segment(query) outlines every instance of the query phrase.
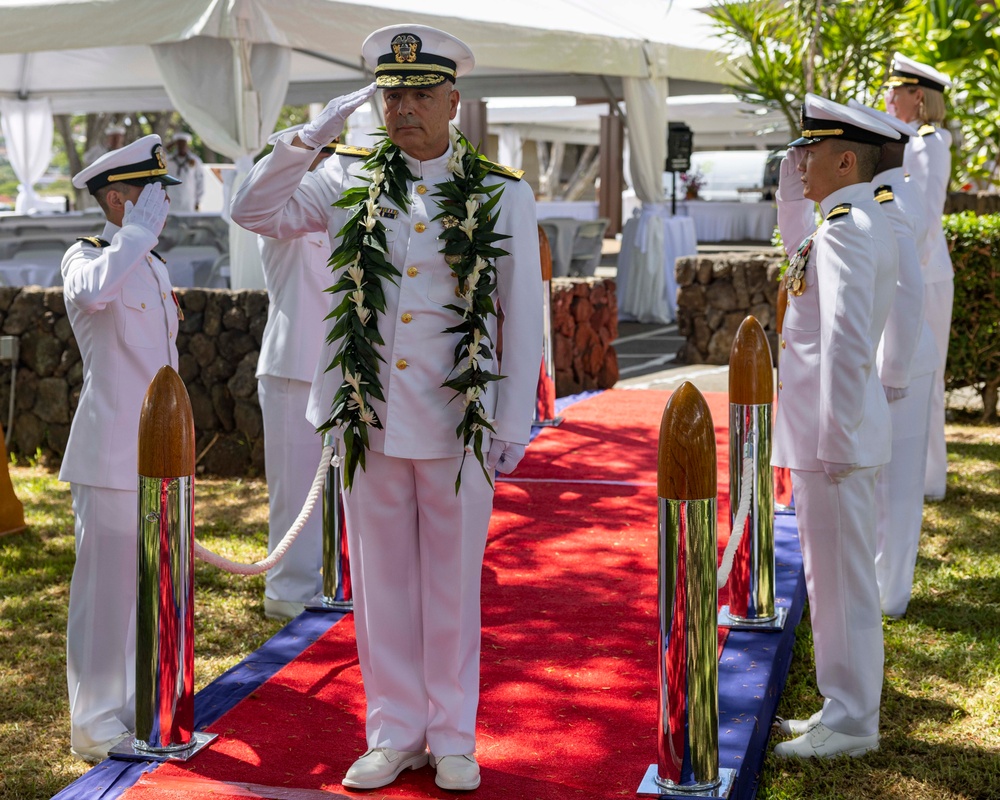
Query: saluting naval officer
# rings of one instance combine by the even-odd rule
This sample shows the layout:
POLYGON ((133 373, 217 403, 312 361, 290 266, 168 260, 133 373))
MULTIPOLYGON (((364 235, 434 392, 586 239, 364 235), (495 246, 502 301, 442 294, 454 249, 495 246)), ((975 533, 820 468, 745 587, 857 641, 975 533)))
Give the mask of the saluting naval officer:
POLYGON ((876 352, 890 309, 896 285, 898 253, 888 220, 875 200, 871 184, 884 142, 899 139, 897 131, 863 113, 808 93, 802 111, 802 136, 790 144, 779 178, 779 226, 791 260, 783 279, 789 294, 780 343, 780 376, 771 463, 790 468, 811 614, 818 688, 824 699, 823 708, 808 720, 780 720, 779 731, 798 737, 775 746, 778 757, 858 756, 877 748, 883 661, 882 622, 875 568, 875 486, 878 469, 890 460, 891 436, 888 404, 876 367, 876 352), (825 221, 815 230, 813 201, 819 204, 825 221))
MULTIPOLYGON (((324 290, 331 284, 327 262, 330 255, 330 236, 326 229, 280 239, 260 235, 259 244, 269 304, 256 373, 265 440, 265 470, 269 500, 269 551, 273 551, 296 520, 316 474, 322 448, 321 437, 305 417, 311 384, 324 345, 325 317, 329 311, 329 297, 324 290)), ((266 573, 264 607, 268 618, 293 618, 322 590, 322 517, 314 512, 306 521, 295 540, 278 563, 266 573)), ((329 142, 315 153, 309 172, 319 168, 337 147, 329 142)), ((271 135, 268 144, 275 145, 284 131, 271 135)))
POLYGON ((946 496, 947 458, 944 430, 944 373, 949 342, 954 291, 954 271, 941 223, 950 180, 952 135, 943 125, 946 112, 944 93, 952 84, 948 77, 934 68, 897 53, 894 57, 886 84, 886 110, 894 116, 918 127, 919 136, 911 137, 906 149, 904 165, 911 181, 918 187, 924 202, 924 213, 919 224, 928 231, 921 255, 925 287, 925 317, 933 334, 937 350, 931 406, 924 492, 928 500, 941 500, 946 496))
POLYGON ((542 295, 533 191, 515 172, 480 159, 471 144, 451 127, 460 98, 454 80, 471 71, 475 60, 468 46, 445 31, 407 23, 380 29, 366 39, 361 53, 377 78, 374 85, 330 102, 318 118, 282 140, 256 166, 233 200, 232 217, 244 227, 276 238, 327 229, 333 239, 336 289, 327 348, 310 397, 309 422, 339 432, 344 446, 345 503, 359 660, 367 699, 367 750, 348 770, 342 783, 349 788, 375 788, 392 783, 403 770, 433 764, 437 786, 454 790, 473 790, 481 783, 474 736, 479 693, 481 567, 493 499, 492 472, 514 470, 529 439, 542 338, 542 295), (387 135, 372 152, 343 147, 315 173, 305 175, 317 149, 340 131, 347 116, 373 94, 380 87, 387 135), (503 361, 497 357, 498 313, 502 314, 503 361))
POLYGON ((920 135, 915 127, 891 115, 850 100, 848 105, 898 130, 901 140, 885 143, 873 186, 874 195, 893 227, 899 252, 899 272, 895 297, 878 352, 877 369, 888 399, 892 426, 892 460, 880 471, 876 486, 876 568, 882 612, 895 619, 904 615, 910 598, 921 529, 930 402, 937 352, 931 330, 924 317, 924 282, 919 253, 929 232, 922 223, 924 205, 919 189, 905 177, 904 152, 910 138, 920 135))
POLYGON ((137 437, 142 400, 152 379, 163 365, 178 366, 176 338, 180 313, 164 263, 154 251, 169 208, 164 186, 179 183, 168 171, 159 136, 149 135, 103 156, 72 178, 73 185, 92 194, 108 220, 100 236, 78 240, 65 254, 61 268, 68 317, 82 357, 83 383, 59 477, 71 483, 75 524, 76 559, 70 589, 67 636, 67 671, 73 752, 88 761, 101 761, 116 742, 135 728, 135 636, 137 545, 137 437))

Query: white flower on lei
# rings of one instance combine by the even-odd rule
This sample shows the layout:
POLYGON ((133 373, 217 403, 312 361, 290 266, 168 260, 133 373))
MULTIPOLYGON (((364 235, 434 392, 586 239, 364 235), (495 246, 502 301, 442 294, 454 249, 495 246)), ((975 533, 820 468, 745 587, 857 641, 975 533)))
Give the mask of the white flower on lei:
POLYGON ((473 239, 473 231, 478 227, 478 223, 474 215, 459 223, 459 228, 466 234, 470 241, 473 239))

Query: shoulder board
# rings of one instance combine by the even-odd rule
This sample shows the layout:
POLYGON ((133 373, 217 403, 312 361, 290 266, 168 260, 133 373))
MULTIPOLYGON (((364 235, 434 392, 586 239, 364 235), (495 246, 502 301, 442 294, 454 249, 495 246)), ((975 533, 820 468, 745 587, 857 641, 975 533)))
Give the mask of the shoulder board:
POLYGON ((98 237, 80 237, 75 240, 78 241, 90 244, 95 247, 101 248, 109 246, 110 243, 98 237))
POLYGON ((880 204, 892 201, 894 198, 891 185, 882 184, 876 188, 874 194, 874 199, 880 204))
POLYGON ((850 203, 841 203, 835 207, 826 215, 825 220, 829 221, 849 214, 852 207, 850 203))
POLYGON ((923 125, 918 128, 918 132, 921 137, 934 133, 936 129, 934 125, 928 123, 923 125))
POLYGON ((337 145, 336 150, 336 155, 339 155, 353 157, 364 157, 366 158, 374 152, 373 148, 345 145, 337 145))
POLYGON ((496 174, 516 180, 520 180, 526 171, 498 164, 487 159, 483 159, 488 166, 490 172, 496 174))

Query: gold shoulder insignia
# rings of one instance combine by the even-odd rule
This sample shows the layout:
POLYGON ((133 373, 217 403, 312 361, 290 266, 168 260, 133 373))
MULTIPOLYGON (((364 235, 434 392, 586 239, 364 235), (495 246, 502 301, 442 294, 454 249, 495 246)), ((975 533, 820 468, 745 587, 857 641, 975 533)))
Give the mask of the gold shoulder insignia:
POLYGON ((109 246, 110 243, 98 237, 78 237, 76 241, 84 242, 96 247, 101 248, 109 246))
POLYGON ((826 216, 825 220, 829 221, 849 214, 852 207, 850 203, 841 203, 833 208, 826 216))
POLYGON ((336 155, 340 155, 352 157, 364 157, 366 158, 374 152, 373 148, 346 145, 338 144, 336 148, 336 155))
POLYGON ((934 132, 936 129, 934 125, 928 123, 923 125, 918 128, 918 132, 921 137, 928 135, 934 132))
POLYGON ((483 159, 488 166, 491 173, 497 174, 517 180, 521 180, 525 172, 524 170, 517 169, 492 162, 487 159, 483 159))
POLYGON ((892 201, 894 198, 891 185, 880 185, 875 189, 874 198, 879 204, 883 204, 892 201))

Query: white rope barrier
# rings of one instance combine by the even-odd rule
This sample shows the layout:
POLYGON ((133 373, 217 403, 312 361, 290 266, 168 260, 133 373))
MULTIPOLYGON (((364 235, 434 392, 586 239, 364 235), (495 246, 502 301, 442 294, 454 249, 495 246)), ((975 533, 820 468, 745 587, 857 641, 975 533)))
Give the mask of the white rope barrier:
POLYGON ((277 546, 266 558, 253 564, 247 564, 230 561, 195 542, 195 556, 203 561, 233 574, 248 575, 260 574, 270 569, 278 563, 294 541, 312 512, 318 497, 323 489, 327 472, 334 458, 332 445, 323 448, 317 471, 301 511, 298 516, 277 546))
POLYGON ((721 589, 728 582, 736 552, 744 535, 745 524, 749 512, 752 492, 753 458, 748 454, 743 460, 743 468, 740 501, 727 545, 725 549, 717 577, 717 587, 721 589))

